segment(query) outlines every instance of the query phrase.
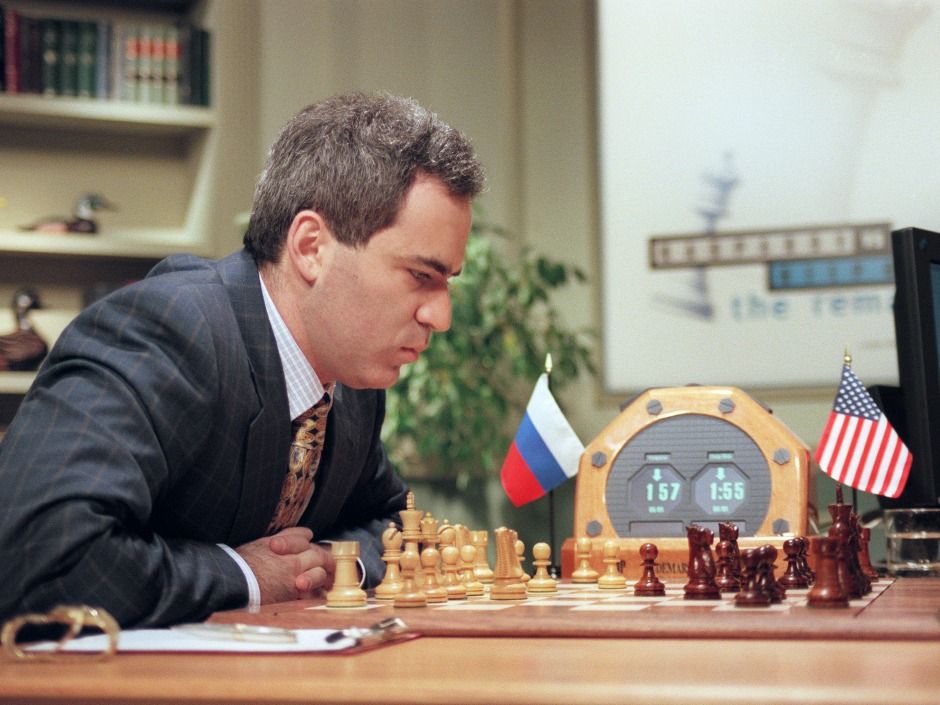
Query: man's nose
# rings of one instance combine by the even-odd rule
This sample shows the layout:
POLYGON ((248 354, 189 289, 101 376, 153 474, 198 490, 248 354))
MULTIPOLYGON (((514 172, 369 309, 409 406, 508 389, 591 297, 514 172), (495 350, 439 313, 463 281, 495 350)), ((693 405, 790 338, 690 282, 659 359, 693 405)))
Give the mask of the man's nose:
POLYGON ((428 327, 435 332, 442 332, 450 329, 452 318, 452 307, 450 293, 447 288, 440 291, 434 292, 431 297, 421 304, 416 313, 416 318, 419 323, 428 327))

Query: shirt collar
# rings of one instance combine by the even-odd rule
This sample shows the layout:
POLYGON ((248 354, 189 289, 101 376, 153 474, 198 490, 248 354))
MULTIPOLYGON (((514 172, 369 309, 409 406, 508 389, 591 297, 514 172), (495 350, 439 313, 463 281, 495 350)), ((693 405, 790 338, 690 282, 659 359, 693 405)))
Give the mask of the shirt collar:
POLYGON ((321 399, 326 392, 332 392, 332 383, 327 390, 319 379, 306 357, 301 351, 289 329, 283 320, 272 299, 259 272, 259 277, 265 306, 275 339, 284 374, 291 420, 295 419, 321 399))

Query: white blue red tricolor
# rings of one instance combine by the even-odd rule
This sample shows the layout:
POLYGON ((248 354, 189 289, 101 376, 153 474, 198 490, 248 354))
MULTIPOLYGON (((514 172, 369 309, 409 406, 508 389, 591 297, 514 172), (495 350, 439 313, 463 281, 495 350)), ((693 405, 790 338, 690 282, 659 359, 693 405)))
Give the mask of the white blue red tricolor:
POLYGON ((501 482, 508 497, 515 506, 520 506, 541 497, 577 473, 583 445, 569 424, 549 389, 547 373, 539 377, 527 406, 526 411, 501 469, 501 482))

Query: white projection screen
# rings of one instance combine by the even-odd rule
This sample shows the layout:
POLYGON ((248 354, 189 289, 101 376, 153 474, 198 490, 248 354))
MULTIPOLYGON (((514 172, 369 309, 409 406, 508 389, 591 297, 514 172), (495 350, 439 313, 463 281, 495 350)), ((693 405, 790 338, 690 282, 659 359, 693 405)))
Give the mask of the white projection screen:
POLYGON ((745 388, 835 386, 846 346, 852 352, 854 369, 866 384, 898 382, 892 308, 894 289, 889 230, 910 226, 940 231, 940 0, 597 0, 603 374, 605 391, 618 395, 657 385, 729 384, 745 388))

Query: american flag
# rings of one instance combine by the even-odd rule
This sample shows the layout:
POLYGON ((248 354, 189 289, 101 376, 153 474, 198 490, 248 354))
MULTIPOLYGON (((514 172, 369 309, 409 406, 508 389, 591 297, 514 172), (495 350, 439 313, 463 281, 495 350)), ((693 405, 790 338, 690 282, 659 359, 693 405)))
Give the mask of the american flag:
POLYGON ((895 498, 901 494, 906 483, 912 460, 910 452, 847 363, 843 368, 841 382, 826 426, 815 455, 816 461, 824 472, 838 482, 866 492, 895 498))

